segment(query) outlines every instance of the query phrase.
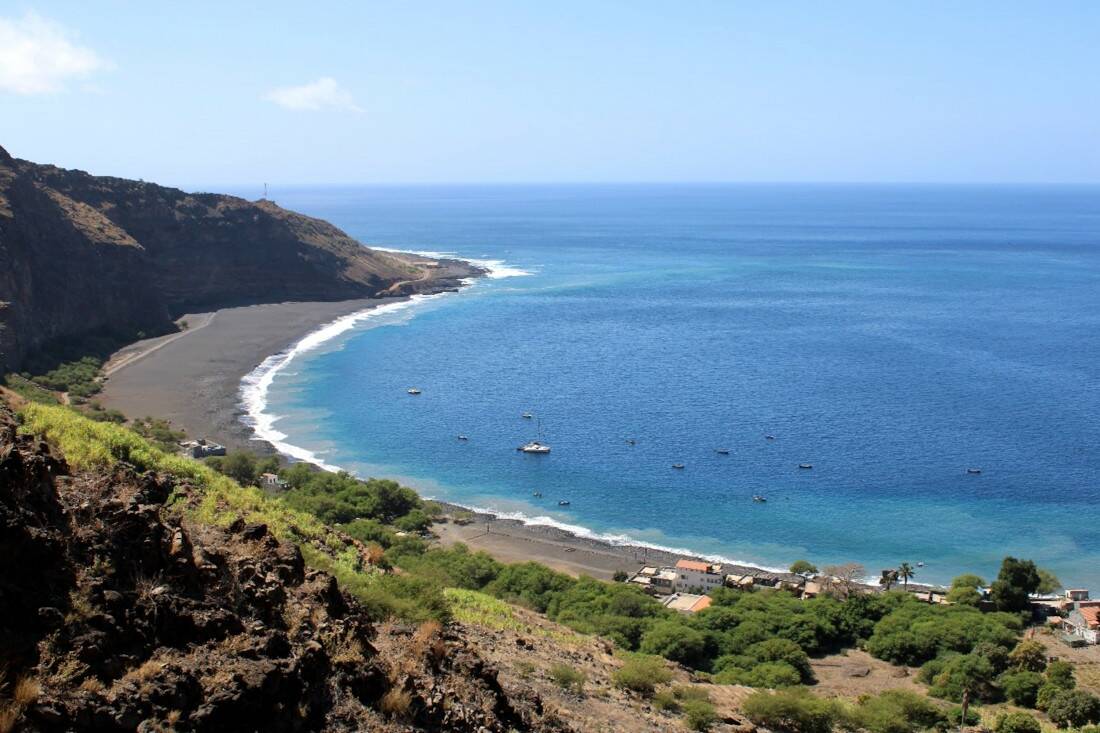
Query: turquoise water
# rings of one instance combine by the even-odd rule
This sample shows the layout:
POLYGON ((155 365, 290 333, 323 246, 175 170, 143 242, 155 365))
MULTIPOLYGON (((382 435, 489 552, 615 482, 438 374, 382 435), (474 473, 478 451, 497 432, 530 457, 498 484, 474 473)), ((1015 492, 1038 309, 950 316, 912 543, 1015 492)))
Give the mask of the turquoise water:
POLYGON ((512 276, 482 280, 467 290, 374 315, 325 342, 305 345, 283 368, 268 373, 264 430, 280 432, 297 453, 359 474, 399 477, 429 495, 610 535, 777 567, 804 556, 818 563, 862 561, 871 573, 904 561, 925 563, 916 579, 943 582, 963 568, 991 576, 1007 552, 1032 558, 1074 584, 1100 585, 1098 414, 1100 390, 1100 189, 1090 187, 706 186, 419 187, 291 190, 277 197, 279 204, 330 220, 367 243, 398 249, 438 251, 506 263, 512 276), (523 411, 537 415, 552 454, 529 457, 514 450, 537 431, 523 411))

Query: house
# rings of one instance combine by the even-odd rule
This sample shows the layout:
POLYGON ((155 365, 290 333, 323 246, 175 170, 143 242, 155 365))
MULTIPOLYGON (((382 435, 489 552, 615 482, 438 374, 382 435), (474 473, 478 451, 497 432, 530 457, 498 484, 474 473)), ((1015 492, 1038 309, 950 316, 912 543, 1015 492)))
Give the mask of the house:
POLYGON ((695 613, 704 609, 711 605, 711 597, 704 595, 693 594, 687 593, 674 593, 662 602, 666 607, 683 613, 695 613))
POLYGON ((1071 602, 1089 601, 1089 589, 1067 589, 1065 592, 1065 600, 1071 602))
POLYGON ((754 587, 755 579, 753 575, 726 575, 725 580, 725 584, 729 587, 744 590, 750 590, 754 587))
POLYGON ((645 592, 656 595, 668 595, 673 593, 677 576, 674 572, 668 569, 660 569, 650 566, 643 568, 631 578, 629 582, 640 585, 645 592))
POLYGON ((712 589, 723 586, 725 577, 721 572, 721 566, 700 561, 682 559, 677 561, 674 571, 678 575, 675 585, 677 591, 684 590, 693 590, 708 594, 712 589))
POLYGON ((1087 643, 1092 644, 1100 643, 1100 601, 1085 601, 1083 602, 1075 602, 1073 608, 1062 621, 1062 629, 1067 636, 1082 640, 1087 643))
POLYGON ((200 438, 195 440, 180 442, 180 446, 184 454, 196 459, 203 458, 210 456, 226 456, 226 450, 224 446, 200 438))
POLYGON ((262 487, 272 489, 283 489, 288 486, 287 482, 280 479, 276 473, 263 473, 260 477, 260 483, 262 487))
POLYGON ((805 600, 815 598, 822 594, 823 590, 820 582, 812 579, 811 581, 807 581, 803 589, 802 598, 805 600))

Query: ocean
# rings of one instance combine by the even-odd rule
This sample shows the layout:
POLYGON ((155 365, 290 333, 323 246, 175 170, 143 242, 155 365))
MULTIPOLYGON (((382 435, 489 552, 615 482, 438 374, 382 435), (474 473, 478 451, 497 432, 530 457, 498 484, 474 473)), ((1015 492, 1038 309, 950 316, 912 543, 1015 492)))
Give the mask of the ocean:
POLYGON ((964 569, 992 578, 1006 553, 1032 559, 1074 586, 1100 586, 1100 463, 1097 414, 1100 410, 1100 187, 848 185, 548 185, 544 186, 424 186, 291 189, 275 192, 277 204, 331 221, 370 246, 453 255, 483 262, 493 273, 456 294, 418 298, 325 326, 286 354, 275 355, 245 380, 241 393, 257 431, 292 455, 361 475, 397 478, 429 496, 621 542, 638 542, 779 569, 802 557, 821 565, 857 560, 873 575, 900 562, 921 563, 914 581, 945 582, 964 569), (553 451, 540 457, 516 451, 540 432, 553 451))

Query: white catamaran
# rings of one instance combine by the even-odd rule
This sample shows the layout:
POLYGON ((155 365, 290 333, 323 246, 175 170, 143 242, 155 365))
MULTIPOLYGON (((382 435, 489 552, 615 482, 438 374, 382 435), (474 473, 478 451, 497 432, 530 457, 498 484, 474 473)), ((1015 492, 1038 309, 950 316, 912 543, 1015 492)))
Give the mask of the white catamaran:
POLYGON ((538 428, 537 439, 524 444, 518 447, 517 450, 525 453, 540 454, 548 454, 551 450, 550 446, 541 442, 542 437, 541 432, 541 421, 538 421, 538 428))

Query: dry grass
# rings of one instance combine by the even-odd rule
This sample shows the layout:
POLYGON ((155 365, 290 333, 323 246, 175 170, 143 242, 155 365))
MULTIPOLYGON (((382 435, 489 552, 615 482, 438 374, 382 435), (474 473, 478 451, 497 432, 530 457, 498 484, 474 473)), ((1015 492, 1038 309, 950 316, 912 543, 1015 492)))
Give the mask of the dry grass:
POLYGON ((331 660, 337 664, 355 664, 365 661, 363 644, 357 639, 348 634, 348 635, 330 637, 324 642, 331 660))
MULTIPOLYGON (((16 681, 11 690, 9 699, 0 704, 0 733, 12 733, 24 710, 38 699, 40 692, 40 685, 36 679, 28 677, 22 677, 16 681)), ((7 676, 5 673, 0 676, 0 685, 7 676)))
POLYGON ((167 723, 171 726, 175 726, 179 721, 181 719, 182 713, 180 710, 172 710, 167 714, 165 719, 167 723))
POLYGON ((412 701, 412 697, 410 693, 400 688, 393 687, 381 698, 380 707, 383 713, 392 717, 404 717, 408 712, 412 701))
POLYGON ((446 644, 442 638, 443 626, 437 621, 431 620, 423 623, 418 627, 412 638, 411 646, 412 654, 416 657, 428 660, 433 666, 438 664, 446 656, 447 650, 446 644))
POLYGON ((367 563, 373 566, 379 566, 384 558, 384 550, 378 543, 372 543, 367 547, 366 556, 367 563))
POLYGON ((99 679, 95 677, 89 677, 82 681, 78 688, 82 691, 92 693, 102 693, 105 688, 105 684, 99 679))

